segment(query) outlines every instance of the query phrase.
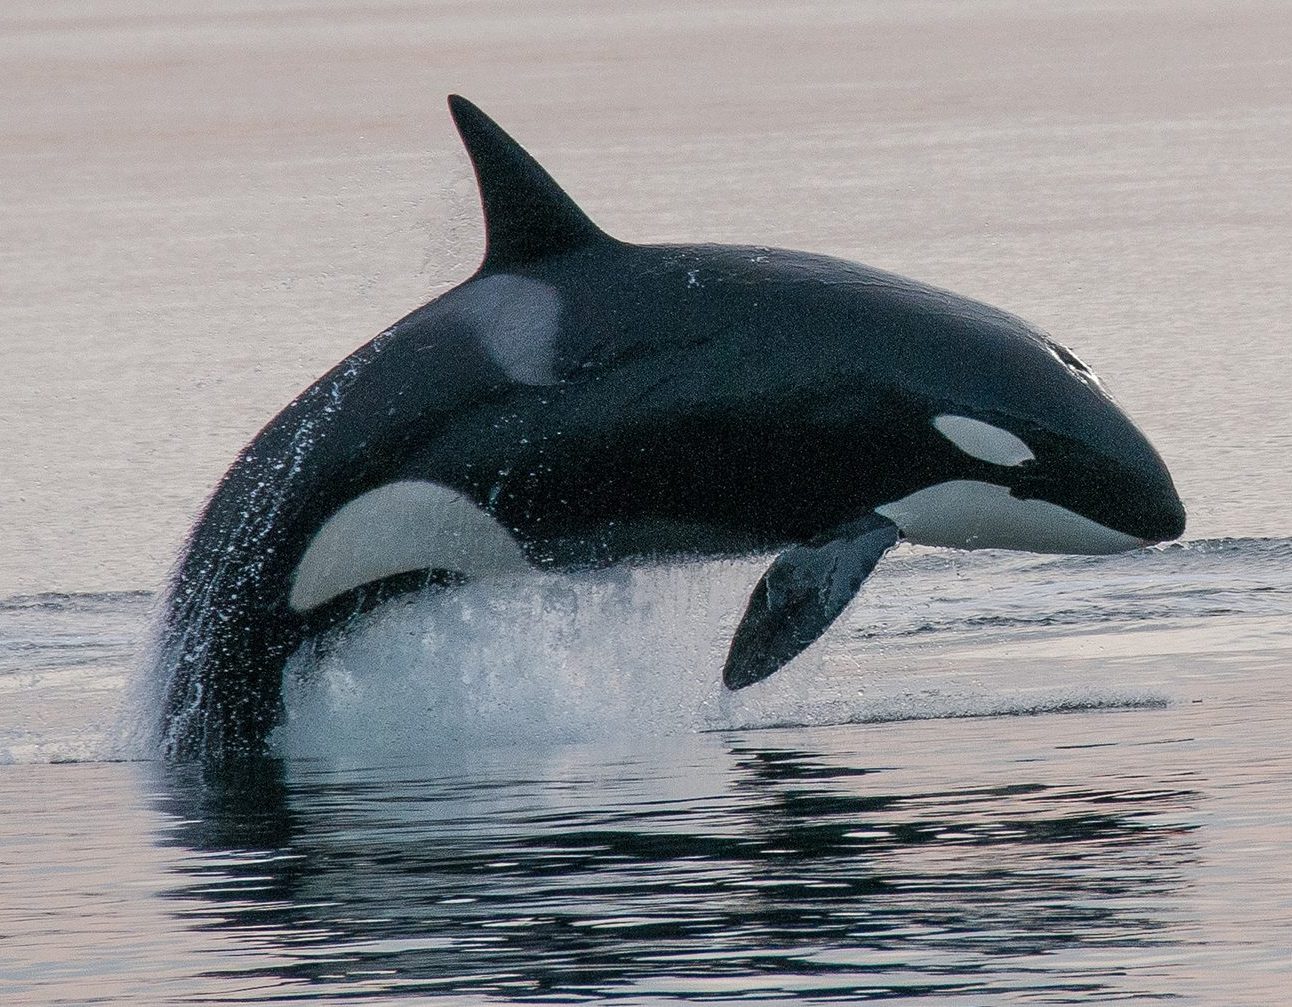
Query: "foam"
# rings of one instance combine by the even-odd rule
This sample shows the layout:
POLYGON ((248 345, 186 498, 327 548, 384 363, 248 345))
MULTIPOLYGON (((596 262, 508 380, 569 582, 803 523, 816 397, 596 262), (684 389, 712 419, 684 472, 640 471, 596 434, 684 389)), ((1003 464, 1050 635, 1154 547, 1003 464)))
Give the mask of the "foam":
POLYGON ((507 584, 472 584, 389 604, 340 637, 297 653, 285 671, 286 722, 275 737, 283 753, 294 756, 345 756, 371 750, 398 756, 470 745, 561 743, 611 737, 652 736, 691 732, 721 723, 723 700, 720 671, 727 643, 762 564, 724 564, 718 576, 697 576, 694 568, 642 568, 599 571, 570 576, 535 575, 507 584))

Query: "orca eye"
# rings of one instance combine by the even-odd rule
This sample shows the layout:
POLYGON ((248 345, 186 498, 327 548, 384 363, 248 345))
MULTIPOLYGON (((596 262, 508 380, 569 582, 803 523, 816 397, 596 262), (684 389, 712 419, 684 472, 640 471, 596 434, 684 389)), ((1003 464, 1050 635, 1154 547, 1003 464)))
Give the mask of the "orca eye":
POLYGON ((1008 431, 985 422, 967 417, 943 413, 932 420, 935 428, 965 454, 982 461, 1001 466, 1016 466, 1035 459, 1035 455, 1025 442, 1008 431))

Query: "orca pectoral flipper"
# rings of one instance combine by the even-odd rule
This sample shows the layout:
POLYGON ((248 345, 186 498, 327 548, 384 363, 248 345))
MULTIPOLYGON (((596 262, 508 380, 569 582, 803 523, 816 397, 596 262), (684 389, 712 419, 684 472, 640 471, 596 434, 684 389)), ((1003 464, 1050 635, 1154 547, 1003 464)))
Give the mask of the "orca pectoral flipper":
POLYGON ((776 558, 755 587, 732 642, 722 676, 727 689, 738 690, 768 677, 813 643, 832 623, 853 598, 884 552, 899 541, 900 534, 895 523, 873 512, 838 528, 817 542, 789 548, 776 558))

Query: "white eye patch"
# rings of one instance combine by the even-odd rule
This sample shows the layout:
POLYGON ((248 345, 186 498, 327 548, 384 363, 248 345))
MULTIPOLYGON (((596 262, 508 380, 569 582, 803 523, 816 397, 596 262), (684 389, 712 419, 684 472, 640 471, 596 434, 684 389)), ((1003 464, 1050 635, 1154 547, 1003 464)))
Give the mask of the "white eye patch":
POLYGON ((985 422, 962 416, 943 414, 932 419, 934 427, 964 453, 972 457, 992 464, 1004 466, 1015 466, 1034 459, 1035 455, 1025 442, 1010 432, 985 422))

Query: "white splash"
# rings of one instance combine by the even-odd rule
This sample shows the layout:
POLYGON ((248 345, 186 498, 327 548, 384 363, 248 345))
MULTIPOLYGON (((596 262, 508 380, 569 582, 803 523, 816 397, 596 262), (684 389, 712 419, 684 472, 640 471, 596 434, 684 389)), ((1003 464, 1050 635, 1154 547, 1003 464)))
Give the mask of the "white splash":
POLYGON ((532 575, 504 583, 474 583, 389 604, 322 648, 303 648, 289 664, 285 679, 287 719, 276 737, 283 753, 295 756, 401 755, 480 745, 548 743, 693 732, 725 722, 720 672, 730 637, 762 563, 704 567, 658 567, 609 570, 570 575, 532 575))

